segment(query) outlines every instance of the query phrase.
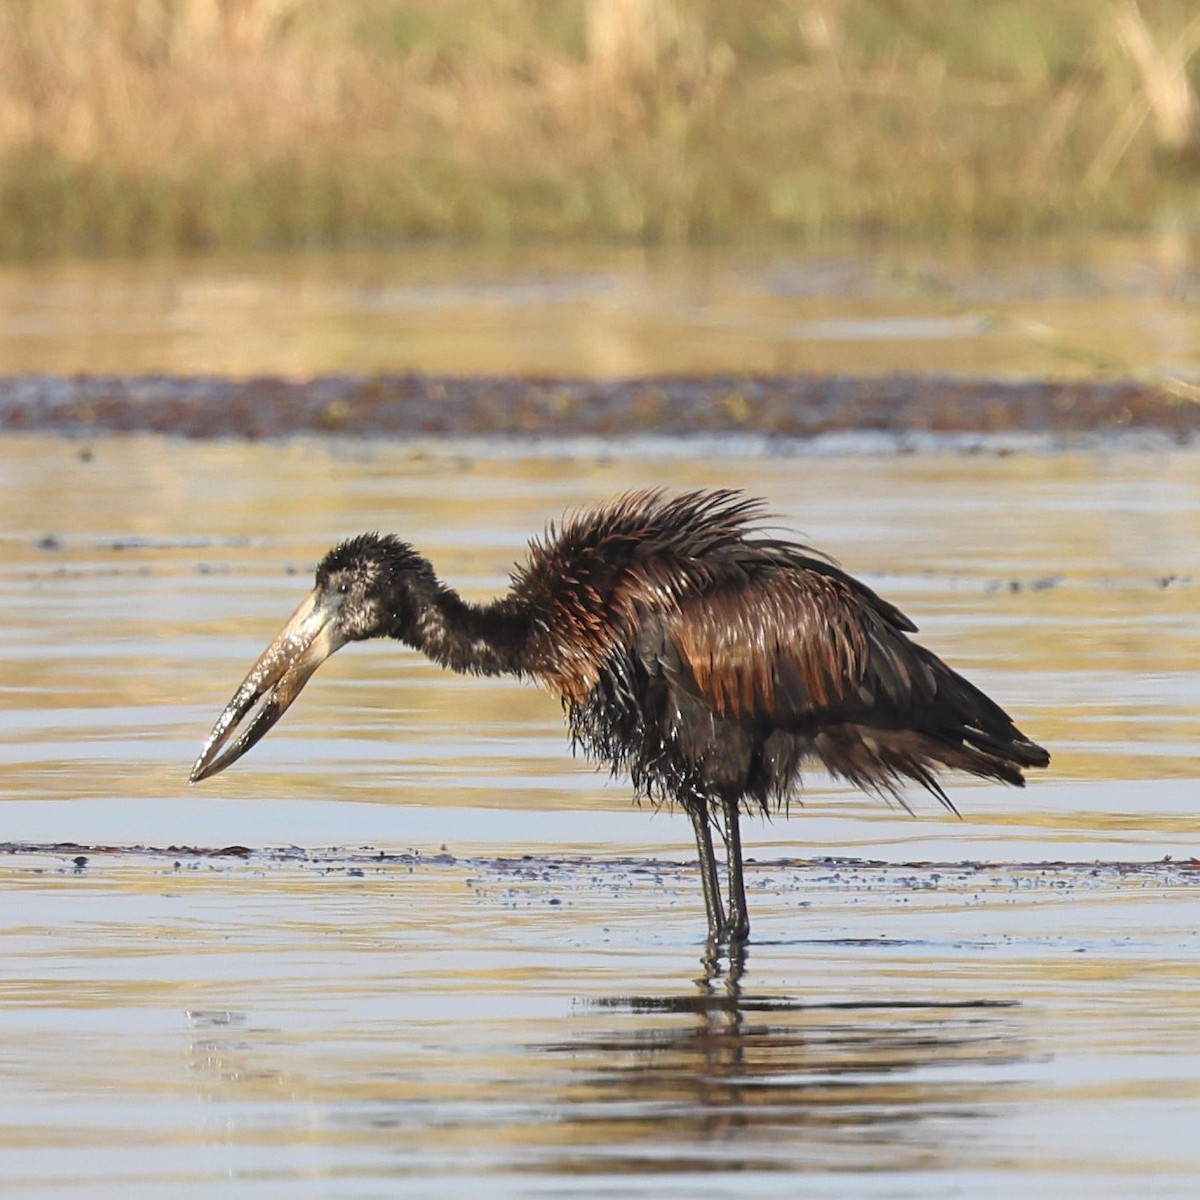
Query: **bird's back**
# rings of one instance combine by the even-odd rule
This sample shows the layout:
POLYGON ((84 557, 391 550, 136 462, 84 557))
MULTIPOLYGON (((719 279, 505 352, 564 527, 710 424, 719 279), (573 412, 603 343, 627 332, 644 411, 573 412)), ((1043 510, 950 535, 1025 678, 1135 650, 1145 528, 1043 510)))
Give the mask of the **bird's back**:
POLYGON ((917 781, 945 800, 934 773, 947 766, 1013 783, 1022 783, 1020 767, 1045 765, 1049 756, 1022 736, 999 706, 907 635, 916 628, 901 612, 813 549, 754 530, 762 505, 727 490, 669 496, 659 492, 630 493, 608 507, 575 516, 531 546, 529 560, 514 576, 514 597, 532 613, 529 669, 563 697, 576 740, 593 755, 631 774, 638 789, 657 801, 733 794, 764 805, 788 798, 808 757, 868 788, 895 793, 905 778, 917 781))

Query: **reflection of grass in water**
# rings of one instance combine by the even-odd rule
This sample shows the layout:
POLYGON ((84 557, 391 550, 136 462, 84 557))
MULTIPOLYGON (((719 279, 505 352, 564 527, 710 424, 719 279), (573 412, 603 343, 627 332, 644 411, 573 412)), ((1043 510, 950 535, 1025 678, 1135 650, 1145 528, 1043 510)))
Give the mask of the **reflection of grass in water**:
POLYGON ((0 253, 332 242, 371 237, 457 236, 500 241, 548 235, 676 241, 743 236, 813 236, 833 229, 1021 231, 1079 223, 1144 224, 1193 166, 1198 143, 1195 79, 1200 23, 1179 6, 1129 3, 899 5, 867 2, 797 6, 774 0, 749 6, 646 0, 528 3, 361 0, 319 6, 299 0, 122 0, 106 5, 0 0, 0 253))

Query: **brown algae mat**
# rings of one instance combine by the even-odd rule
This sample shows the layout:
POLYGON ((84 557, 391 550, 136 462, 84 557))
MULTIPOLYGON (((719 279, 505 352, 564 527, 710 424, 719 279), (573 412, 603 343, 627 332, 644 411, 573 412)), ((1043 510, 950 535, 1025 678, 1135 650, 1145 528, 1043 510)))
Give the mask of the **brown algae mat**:
POLYGON ((239 380, 216 377, 25 376, 0 378, 0 430, 73 434, 152 433, 198 438, 341 434, 360 437, 498 437, 549 438, 635 436, 746 435, 799 441, 833 433, 928 434, 1029 434, 1053 438, 1132 431, 1160 435, 1183 444, 1200 433, 1200 403, 1155 384, 1129 380, 995 380, 909 375, 862 377, 812 375, 668 377, 604 381, 398 374, 370 376, 341 375, 302 380, 275 376, 239 380))

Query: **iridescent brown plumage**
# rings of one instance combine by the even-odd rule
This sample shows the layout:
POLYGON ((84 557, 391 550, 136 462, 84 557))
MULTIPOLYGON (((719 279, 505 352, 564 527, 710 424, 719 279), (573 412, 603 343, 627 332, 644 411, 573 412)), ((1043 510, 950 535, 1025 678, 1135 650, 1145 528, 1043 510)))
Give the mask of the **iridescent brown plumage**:
POLYGON ((799 784, 801 766, 811 760, 869 790, 897 796, 904 781, 916 781, 952 809, 935 773, 950 768, 1020 786, 1023 768, 1047 766, 1048 752, 1023 736, 1000 706, 908 636, 916 628, 900 611, 820 554, 796 543, 754 532, 761 504, 728 490, 677 494, 638 491, 551 528, 514 572, 511 591, 487 605, 469 604, 438 580, 428 562, 395 537, 370 534, 342 542, 318 566, 315 588, 254 667, 221 716, 192 771, 193 782, 216 773, 245 753, 277 720, 321 661, 348 640, 395 637, 455 671, 530 677, 561 697, 574 743, 592 757, 630 775, 637 793, 656 803, 679 803, 695 829, 711 938, 738 943, 749 931, 742 871, 739 813, 785 803, 799 784), (729 901, 722 901, 711 834, 715 825, 725 842, 729 901))

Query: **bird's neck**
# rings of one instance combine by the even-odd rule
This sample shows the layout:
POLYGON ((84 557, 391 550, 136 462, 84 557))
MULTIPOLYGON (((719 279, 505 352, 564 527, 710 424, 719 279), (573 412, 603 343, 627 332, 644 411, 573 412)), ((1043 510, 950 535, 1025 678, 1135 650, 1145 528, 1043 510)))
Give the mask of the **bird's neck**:
POLYGON ((460 673, 487 675, 524 673, 523 657, 528 643, 528 620, 522 606, 510 595, 480 606, 466 601, 453 589, 438 583, 421 597, 408 627, 398 632, 397 636, 439 664, 460 673))

